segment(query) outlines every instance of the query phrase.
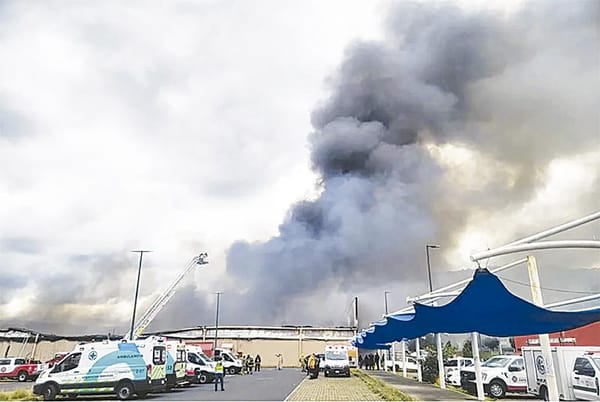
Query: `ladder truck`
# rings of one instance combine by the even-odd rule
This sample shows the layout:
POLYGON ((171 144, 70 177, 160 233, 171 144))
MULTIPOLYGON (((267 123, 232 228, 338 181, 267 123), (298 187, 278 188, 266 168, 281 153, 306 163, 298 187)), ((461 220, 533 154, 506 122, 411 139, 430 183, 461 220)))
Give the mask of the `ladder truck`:
POLYGON ((169 301, 175 293, 179 284, 188 273, 193 270, 195 266, 208 264, 207 257, 208 257, 207 253, 201 253, 191 259, 183 271, 179 275, 162 293, 146 311, 142 317, 138 321, 136 326, 134 327, 133 334, 128 333, 126 336, 129 340, 134 341, 140 336, 157 315, 169 301))

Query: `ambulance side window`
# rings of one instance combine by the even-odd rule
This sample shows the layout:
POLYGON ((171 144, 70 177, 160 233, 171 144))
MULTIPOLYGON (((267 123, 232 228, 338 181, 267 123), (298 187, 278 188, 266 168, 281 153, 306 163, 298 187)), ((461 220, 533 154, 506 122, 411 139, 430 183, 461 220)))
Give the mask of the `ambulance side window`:
POLYGON ((4 359, 0 360, 0 365, 10 365, 11 361, 10 359, 4 359))
POLYGON ((229 355, 225 354, 223 354, 222 357, 224 357, 225 360, 229 362, 232 362, 233 361, 229 355))
POLYGON ((26 364, 24 359, 15 359, 15 365, 21 365, 26 364))
POLYGON ((165 364, 166 360, 166 351, 165 347, 159 346, 158 347, 154 347, 153 352, 153 364, 156 365, 161 365, 165 364))
POLYGON ((68 371, 74 369, 78 367, 81 356, 81 353, 74 353, 61 362, 61 364, 57 365, 54 370, 51 371, 53 372, 61 372, 68 371))

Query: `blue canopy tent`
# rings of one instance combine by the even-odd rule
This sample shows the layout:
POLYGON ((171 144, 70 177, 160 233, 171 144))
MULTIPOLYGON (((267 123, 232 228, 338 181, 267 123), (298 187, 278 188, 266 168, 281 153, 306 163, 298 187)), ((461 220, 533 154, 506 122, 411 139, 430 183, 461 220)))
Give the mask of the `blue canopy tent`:
POLYGON ((471 281, 457 297, 449 303, 439 307, 423 305, 418 303, 414 305, 415 313, 389 316, 384 325, 375 325, 364 332, 363 341, 368 344, 381 344, 415 338, 431 333, 459 333, 478 332, 486 335, 501 337, 559 332, 583 326, 600 320, 600 308, 588 310, 568 312, 548 310, 537 306, 510 293, 498 278, 486 269, 477 269, 471 281))

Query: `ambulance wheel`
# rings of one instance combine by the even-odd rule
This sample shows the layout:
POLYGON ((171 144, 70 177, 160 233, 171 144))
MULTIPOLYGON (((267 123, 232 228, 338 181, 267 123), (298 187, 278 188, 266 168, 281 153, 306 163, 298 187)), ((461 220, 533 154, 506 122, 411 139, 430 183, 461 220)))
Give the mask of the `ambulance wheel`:
POLYGON ((116 388, 116 392, 118 399, 123 400, 127 400, 131 398, 134 392, 132 384, 128 382, 120 382, 116 388))
POLYGON ((232 375, 235 374, 236 374, 236 370, 235 367, 231 367, 226 370, 228 374, 232 375))
POLYGON ((52 384, 49 384, 44 387, 43 392, 43 400, 48 401, 50 401, 55 400, 56 394, 57 396, 58 391, 56 386, 52 384))
POLYGON ((549 401, 549 397, 548 390, 545 386, 541 386, 539 392, 539 397, 540 399, 545 401, 549 401))
POLYGON ((28 375, 26 371, 20 371, 17 378, 19 382, 23 382, 27 381, 28 377, 28 375))
POLYGON ((200 384, 206 384, 208 381, 208 376, 205 372, 201 372, 198 376, 198 380, 200 384))
POLYGON ((504 398, 504 397, 506 393, 506 388, 505 384, 501 381, 497 380, 494 380, 490 383, 489 388, 489 394, 494 398, 499 399, 504 398))

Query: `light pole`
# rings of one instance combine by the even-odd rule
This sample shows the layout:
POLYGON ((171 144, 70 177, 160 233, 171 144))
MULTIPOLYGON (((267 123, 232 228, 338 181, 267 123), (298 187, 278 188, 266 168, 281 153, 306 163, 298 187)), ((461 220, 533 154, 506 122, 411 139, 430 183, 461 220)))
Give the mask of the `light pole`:
MULTIPOLYGON (((443 351, 441 339, 441 333, 436 334, 436 345, 438 365, 438 371, 440 384, 440 388, 444 389, 446 388, 444 372, 443 363, 443 351)), ((433 290, 432 283, 430 262, 429 251, 430 247, 431 249, 440 248, 440 245, 426 245, 427 263, 428 273, 429 289, 430 294, 433 290)))
POLYGON ((428 270, 429 290, 431 294, 432 290, 432 285, 431 270, 430 263, 429 250, 430 248, 434 249, 439 248, 441 247, 438 245, 426 245, 427 265, 428 270))
MULTIPOLYGON (((391 349, 391 356, 390 356, 392 363, 392 370, 395 374, 396 370, 396 362, 395 353, 394 342, 392 342, 391 349)), ((387 295, 392 292, 388 291, 384 291, 384 296, 385 314, 387 317, 388 313, 388 300, 387 295)), ((384 366, 384 370, 388 371, 387 370, 387 367, 384 366)), ((388 352, 384 351, 384 355, 388 352)))
POLYGON ((221 296, 222 292, 215 292, 216 296, 216 310, 215 331, 214 342, 213 351, 213 355, 216 355, 217 341, 218 332, 219 312, 220 294, 221 296))
POLYGON ((138 268, 137 281, 135 293, 133 310, 131 323, 130 338, 131 341, 135 340, 134 337, 134 327, 136 311, 140 280, 142 263, 143 255, 144 253, 153 252, 150 250, 133 250, 134 253, 139 253, 139 264, 138 268))
POLYGON ((387 295, 392 292, 388 291, 384 291, 384 296, 385 314, 387 317, 388 313, 388 300, 387 295))

